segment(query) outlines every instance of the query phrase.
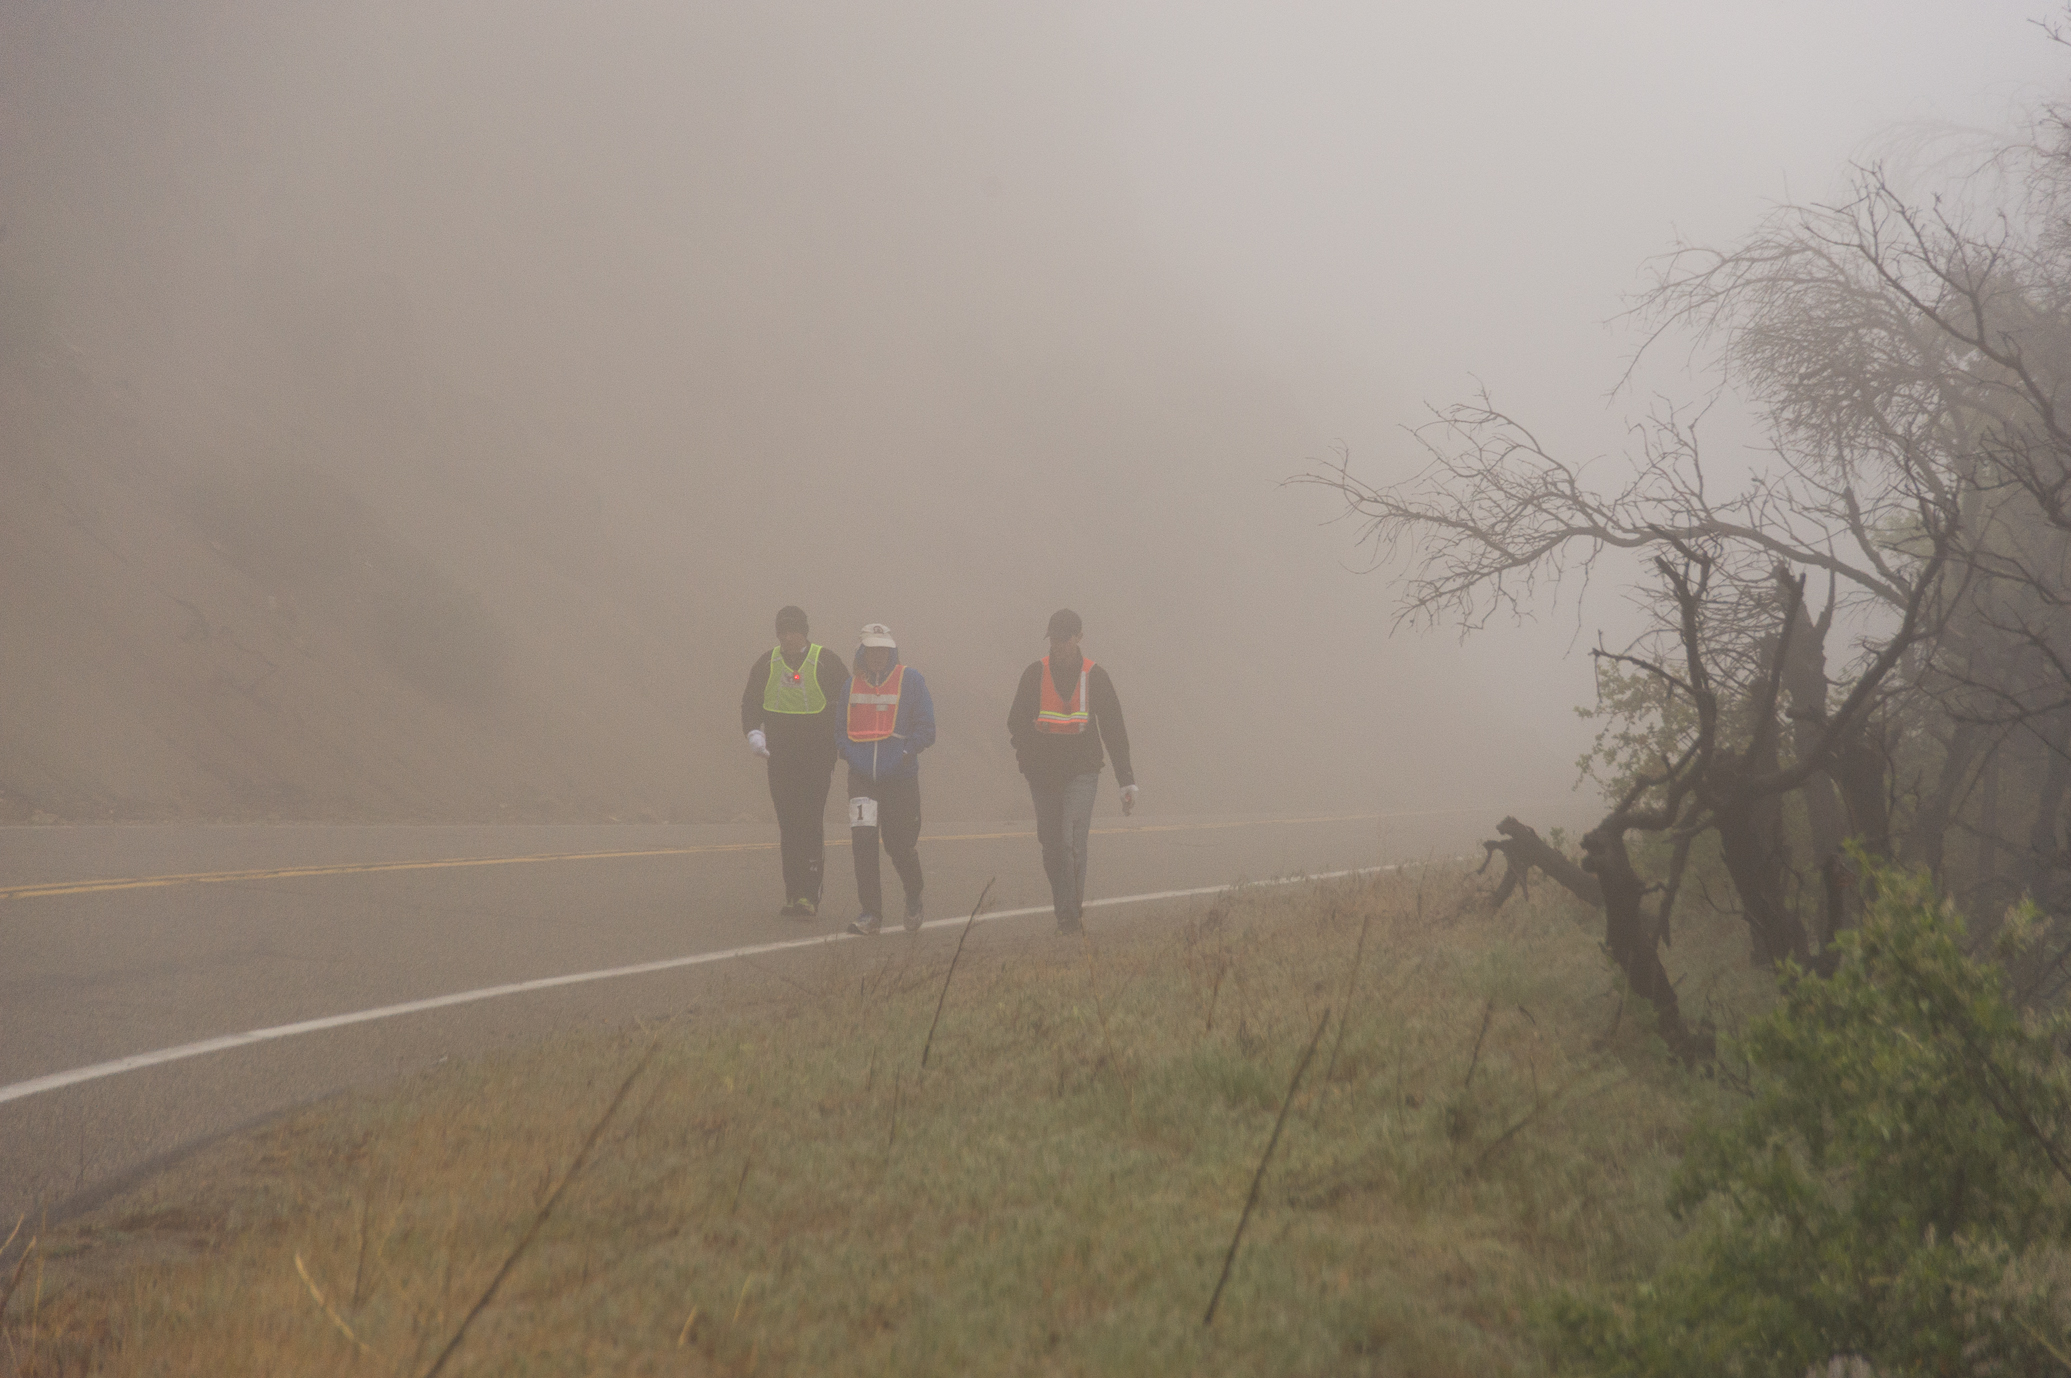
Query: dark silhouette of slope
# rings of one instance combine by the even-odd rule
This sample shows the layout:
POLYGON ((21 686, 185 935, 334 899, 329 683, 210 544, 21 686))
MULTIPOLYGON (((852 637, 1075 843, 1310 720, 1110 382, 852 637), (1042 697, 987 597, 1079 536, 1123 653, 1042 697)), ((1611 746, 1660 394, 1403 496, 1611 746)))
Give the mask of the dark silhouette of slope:
MULTIPOLYGON (((672 706, 632 676, 571 669, 599 649, 571 647, 564 628, 541 629, 552 598, 529 600, 532 617, 491 603, 323 470, 275 460, 237 462, 170 454, 76 363, 47 348, 0 363, 0 410, 9 436, 0 483, 0 803, 9 817, 664 818, 715 814, 680 735, 668 731, 672 706)), ((576 585, 593 641, 629 634, 638 616, 593 589, 576 585)), ((545 561, 519 553, 511 559, 544 585, 558 578, 545 561)), ((457 533, 470 525, 466 512, 428 514, 457 533)))

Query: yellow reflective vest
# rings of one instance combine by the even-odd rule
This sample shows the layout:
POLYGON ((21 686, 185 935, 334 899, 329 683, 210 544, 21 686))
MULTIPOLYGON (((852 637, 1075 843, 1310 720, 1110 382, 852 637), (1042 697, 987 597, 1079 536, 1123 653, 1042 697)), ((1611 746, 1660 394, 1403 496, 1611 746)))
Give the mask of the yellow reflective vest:
POLYGON ((812 715, 825 711, 828 702, 817 675, 817 665, 822 646, 811 644, 799 668, 794 671, 784 661, 781 646, 772 649, 769 676, 765 689, 763 707, 766 712, 799 715, 812 715))

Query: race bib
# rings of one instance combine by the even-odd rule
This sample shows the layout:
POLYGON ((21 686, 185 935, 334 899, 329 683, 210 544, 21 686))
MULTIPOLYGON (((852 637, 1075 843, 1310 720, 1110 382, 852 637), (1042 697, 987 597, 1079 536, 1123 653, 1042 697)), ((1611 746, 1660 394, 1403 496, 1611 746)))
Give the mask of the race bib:
POLYGON ((876 828, 878 824, 878 801, 868 797, 854 797, 849 802, 849 825, 853 828, 876 828))

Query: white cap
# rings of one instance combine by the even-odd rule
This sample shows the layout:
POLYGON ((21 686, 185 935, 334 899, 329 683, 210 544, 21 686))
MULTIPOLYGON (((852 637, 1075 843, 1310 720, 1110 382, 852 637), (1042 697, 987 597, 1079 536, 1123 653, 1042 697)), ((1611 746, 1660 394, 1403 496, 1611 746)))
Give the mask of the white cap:
POLYGON ((897 644, 888 627, 883 624, 873 623, 864 626, 861 630, 861 645, 865 647, 878 647, 895 648, 897 644))

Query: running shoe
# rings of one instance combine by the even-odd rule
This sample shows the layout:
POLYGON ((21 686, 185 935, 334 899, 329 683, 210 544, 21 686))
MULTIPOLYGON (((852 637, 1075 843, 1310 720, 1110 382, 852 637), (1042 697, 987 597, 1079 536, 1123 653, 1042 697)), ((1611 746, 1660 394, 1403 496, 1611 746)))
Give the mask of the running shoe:
POLYGON ((846 931, 851 934, 863 936, 877 935, 880 931, 882 924, 880 916, 867 912, 860 915, 848 924, 846 931))

